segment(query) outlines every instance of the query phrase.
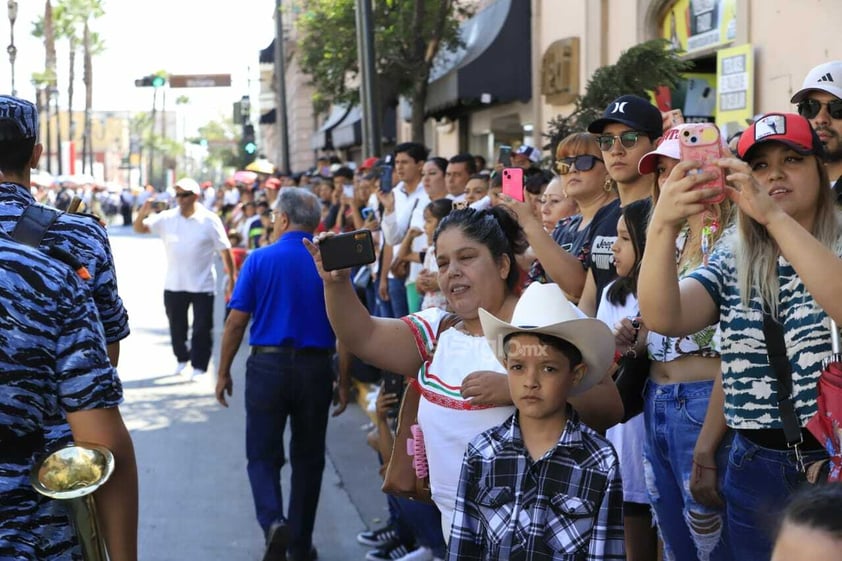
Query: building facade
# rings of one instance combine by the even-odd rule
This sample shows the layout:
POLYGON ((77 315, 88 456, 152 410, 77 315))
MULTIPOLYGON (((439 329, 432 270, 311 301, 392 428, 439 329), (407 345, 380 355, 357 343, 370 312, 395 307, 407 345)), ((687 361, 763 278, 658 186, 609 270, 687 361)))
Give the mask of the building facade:
MULTIPOLYGON (((842 47, 831 22, 842 21, 842 1, 814 0, 482 0, 474 17, 463 23, 463 50, 438 57, 431 76, 424 141, 435 153, 446 157, 465 150, 492 158, 500 144, 544 145, 546 125, 553 117, 572 111, 574 97, 583 94, 591 74, 601 66, 615 63, 625 49, 659 36, 668 40, 696 65, 676 91, 653 92, 653 100, 663 109, 680 108, 689 119, 715 121, 729 133, 758 112, 795 110, 788 100, 812 67, 827 60, 842 59, 842 47)), ((300 86, 308 81, 295 64, 294 50, 287 65, 287 99, 290 140, 292 168, 299 171, 311 166, 317 154, 339 152, 341 156, 360 161, 359 136, 351 129, 340 135, 344 145, 336 147, 331 134, 364 117, 354 108, 335 108, 323 115, 312 114, 312 89, 300 86)), ((409 111, 404 103, 384 122, 384 129, 394 125, 396 141, 410 140, 409 111)))

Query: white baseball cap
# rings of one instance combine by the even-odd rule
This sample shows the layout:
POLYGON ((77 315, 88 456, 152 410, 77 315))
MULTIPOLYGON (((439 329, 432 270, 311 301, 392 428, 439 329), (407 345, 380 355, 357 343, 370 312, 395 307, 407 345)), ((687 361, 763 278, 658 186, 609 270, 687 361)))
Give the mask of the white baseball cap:
POLYGON ((798 103, 804 99, 808 95, 810 91, 824 91, 842 100, 842 61, 837 60, 824 63, 813 68, 807 75, 800 89, 791 98, 791 103, 798 103))
POLYGON ((194 179, 187 177, 185 177, 178 180, 174 185, 174 187, 178 187, 187 192, 190 192, 197 195, 201 195, 202 191, 198 183, 194 179))

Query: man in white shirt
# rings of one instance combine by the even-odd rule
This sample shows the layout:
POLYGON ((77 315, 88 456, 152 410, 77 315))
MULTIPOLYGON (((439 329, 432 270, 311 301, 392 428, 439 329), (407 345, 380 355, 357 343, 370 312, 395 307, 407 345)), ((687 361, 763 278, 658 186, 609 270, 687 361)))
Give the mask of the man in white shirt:
MULTIPOLYGON (((393 247, 392 262, 396 259, 397 250, 411 225, 418 225, 419 219, 423 228, 423 210, 430 201, 429 197, 421 184, 423 166, 430 151, 422 144, 411 142, 398 144, 394 152, 394 173, 399 182, 390 193, 383 193, 381 188, 380 200, 384 207, 381 225, 385 242, 393 247)), ((388 278, 386 291, 382 286, 382 273, 380 293, 382 299, 388 292, 388 298, 391 302, 393 317, 399 318, 409 314, 405 283, 407 279, 396 278, 390 271, 388 278)), ((420 270, 420 265, 410 269, 409 281, 414 283, 414 278, 420 270)))
MULTIPOLYGON (((166 250, 167 268, 164 289, 164 301, 170 329, 172 348, 178 362, 176 374, 181 373, 190 362, 192 366, 192 379, 207 372, 212 350, 213 308, 216 277, 214 262, 214 254, 219 251, 227 270, 234 271, 229 242, 225 230, 219 217, 197 202, 202 190, 192 178, 182 178, 175 185, 176 207, 150 216, 151 201, 147 200, 141 208, 134 222, 134 230, 139 233, 155 233, 161 237, 166 250), (187 345, 188 323, 188 309, 192 306, 193 312, 192 336, 189 350, 187 345)), ((227 291, 232 291, 235 278, 229 275, 227 291)))
POLYGON ((466 196, 465 191, 471 176, 477 173, 476 162, 472 154, 464 153, 452 157, 449 161, 445 177, 445 182, 449 197, 455 202, 460 202, 464 200, 466 196))

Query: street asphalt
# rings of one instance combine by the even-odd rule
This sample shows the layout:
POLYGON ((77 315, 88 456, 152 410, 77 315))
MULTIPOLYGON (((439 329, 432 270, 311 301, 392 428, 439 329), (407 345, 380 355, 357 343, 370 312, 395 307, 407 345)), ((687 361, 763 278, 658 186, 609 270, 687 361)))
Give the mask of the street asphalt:
MULTIPOLYGON (((216 403, 213 393, 215 382, 214 362, 218 356, 223 324, 223 297, 217 295, 214 360, 206 380, 191 382, 186 374, 174 375, 175 359, 170 349, 168 328, 163 303, 164 255, 162 242, 156 237, 133 234, 130 227, 114 226, 108 227, 118 275, 119 290, 130 316, 131 335, 122 342, 119 371, 125 390, 125 403, 120 407, 136 448, 140 489, 140 558, 146 561, 247 561, 263 559, 263 535, 256 521, 246 471, 244 432, 243 375, 248 352, 245 340, 234 365, 234 395, 227 410, 216 403)), ((364 443, 369 417, 354 403, 341 415, 330 420, 327 441, 328 454, 314 537, 320 560, 331 561, 363 559, 366 549, 355 542, 356 532, 379 526, 387 518, 386 501, 380 490, 377 461, 373 451, 364 443)), ((284 499, 288 499, 289 465, 283 469, 284 499)))

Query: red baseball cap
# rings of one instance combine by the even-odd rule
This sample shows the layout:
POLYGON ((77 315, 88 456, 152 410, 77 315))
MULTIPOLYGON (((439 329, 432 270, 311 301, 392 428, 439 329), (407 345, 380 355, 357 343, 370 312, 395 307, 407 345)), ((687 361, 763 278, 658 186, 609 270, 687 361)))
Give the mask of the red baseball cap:
POLYGON ((759 144, 771 141, 776 141, 784 144, 802 155, 823 155, 823 147, 818 137, 813 130, 808 120, 795 113, 768 113, 756 120, 740 137, 737 149, 738 154, 741 159, 746 160, 751 150, 759 144))
POLYGON ((265 182, 265 187, 269 189, 279 189, 281 185, 281 181, 277 178, 273 177, 269 177, 265 182))
POLYGON ((360 170, 367 170, 375 167, 378 161, 377 157, 372 156, 364 160, 364 161, 359 167, 360 170))

